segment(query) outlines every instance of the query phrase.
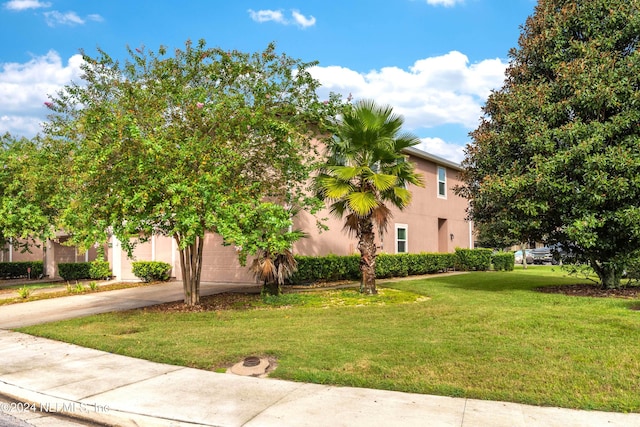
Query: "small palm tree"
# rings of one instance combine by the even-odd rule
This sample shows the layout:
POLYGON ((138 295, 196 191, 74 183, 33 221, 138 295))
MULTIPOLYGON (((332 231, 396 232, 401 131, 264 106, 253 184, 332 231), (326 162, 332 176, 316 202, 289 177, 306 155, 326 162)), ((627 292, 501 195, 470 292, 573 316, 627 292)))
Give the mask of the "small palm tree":
POLYGON ((222 231, 226 237, 225 244, 236 246, 240 262, 244 266, 248 256, 255 256, 249 268, 256 279, 263 284, 262 294, 267 295, 280 295, 285 281, 293 275, 298 267, 291 249, 294 243, 300 239, 306 237, 306 233, 291 228, 293 224, 292 218, 297 214, 297 209, 287 208, 272 202, 262 202, 255 205, 243 204, 230 208, 229 212, 219 211, 219 214, 227 215, 232 214, 237 221, 233 223, 225 223, 225 227, 222 231))
POLYGON ((263 282, 263 295, 280 295, 282 291, 282 287, 287 279, 291 277, 297 270, 297 263, 292 252, 288 248, 276 253, 272 253, 267 250, 260 250, 256 257, 253 261, 250 269, 254 276, 257 280, 263 282))
POLYGON ((358 248, 360 252, 361 293, 376 294, 375 276, 376 250, 374 226, 378 228, 378 233, 385 231, 392 214, 388 205, 402 210, 411 202, 411 192, 406 188, 408 184, 424 186, 422 176, 414 171, 414 165, 408 162, 402 150, 419 144, 420 140, 414 135, 401 132, 403 117, 393 114, 391 106, 377 106, 373 101, 363 100, 356 103, 345 111, 337 125, 334 137, 327 147, 327 161, 320 169, 315 181, 316 190, 320 198, 331 203, 330 212, 339 218, 345 217, 345 230, 358 238, 358 248))

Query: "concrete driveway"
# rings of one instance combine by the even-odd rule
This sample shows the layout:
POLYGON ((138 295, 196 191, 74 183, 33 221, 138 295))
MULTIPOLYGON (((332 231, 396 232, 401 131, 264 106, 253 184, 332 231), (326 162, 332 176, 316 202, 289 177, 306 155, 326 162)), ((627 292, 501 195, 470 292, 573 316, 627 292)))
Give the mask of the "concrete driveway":
MULTIPOLYGON (((26 326, 114 311, 121 311, 163 303, 183 300, 183 289, 182 282, 170 282, 126 289, 69 296, 8 305, 0 306, 0 329, 11 329, 26 326)), ((260 292, 259 284, 201 283, 201 296, 231 291, 238 292, 260 292)))

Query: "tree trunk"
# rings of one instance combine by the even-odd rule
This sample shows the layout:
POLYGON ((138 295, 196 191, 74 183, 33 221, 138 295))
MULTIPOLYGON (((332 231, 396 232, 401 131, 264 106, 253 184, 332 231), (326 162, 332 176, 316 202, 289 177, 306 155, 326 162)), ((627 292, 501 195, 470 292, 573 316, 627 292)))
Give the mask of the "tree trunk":
MULTIPOLYGON (((194 306, 200 304, 200 284, 202 264, 202 259, 204 240, 204 236, 197 236, 193 244, 188 245, 184 248, 179 250, 184 294, 184 303, 190 306, 194 306)), ((179 248, 181 239, 180 235, 176 235, 175 238, 179 248)))
POLYGON ((522 263, 523 267, 523 269, 527 269, 526 252, 525 245, 523 242, 520 246, 522 254, 523 259, 522 263))
POLYGON ((375 270, 377 253, 376 255, 375 235, 373 231, 373 224, 371 218, 362 218, 360 224, 360 237, 358 247, 361 255, 360 262, 361 279, 360 292, 367 294, 377 294, 376 283, 376 272, 375 270))
POLYGON ((263 285, 263 294, 267 295, 278 296, 281 294, 281 287, 277 281, 265 281, 263 285))
POLYGON ((613 262, 599 262, 595 260, 591 260, 591 265, 592 267, 599 277, 602 288, 607 289, 615 289, 621 287, 621 281, 622 273, 624 269, 617 264, 613 262))

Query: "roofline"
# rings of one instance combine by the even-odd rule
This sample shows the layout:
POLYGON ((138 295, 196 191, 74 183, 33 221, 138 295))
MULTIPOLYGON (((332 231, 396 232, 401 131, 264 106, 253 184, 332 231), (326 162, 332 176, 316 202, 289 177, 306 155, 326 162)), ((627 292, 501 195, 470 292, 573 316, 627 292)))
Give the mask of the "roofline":
POLYGON ((458 163, 443 158, 413 147, 408 147, 403 150, 404 153, 426 160, 460 171, 464 168, 458 163))

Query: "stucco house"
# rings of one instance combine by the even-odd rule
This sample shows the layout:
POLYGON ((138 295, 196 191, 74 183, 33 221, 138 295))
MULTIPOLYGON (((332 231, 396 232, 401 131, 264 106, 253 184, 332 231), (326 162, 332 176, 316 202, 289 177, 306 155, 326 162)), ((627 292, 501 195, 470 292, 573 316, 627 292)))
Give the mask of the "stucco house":
MULTIPOLYGON (((392 210, 393 215, 386 233, 377 236, 379 253, 453 252, 457 248, 473 248, 473 225, 465 219, 468 201, 454 194, 452 188, 460 183, 458 175, 462 167, 458 164, 415 148, 409 148, 405 152, 416 166, 416 170, 424 176, 425 188, 411 187, 413 198, 411 203, 404 211, 392 210)), ((325 210, 317 214, 317 218, 327 218, 328 231, 319 232, 316 226, 316 217, 302 211, 295 219, 294 227, 304 231, 309 235, 295 244, 293 250, 296 255, 349 255, 357 252, 357 241, 355 237, 349 237, 343 229, 343 221, 333 217, 325 210)), ((223 246, 221 238, 214 234, 207 234, 205 242, 202 273, 202 282, 231 282, 235 283, 254 282, 246 267, 240 266, 234 246, 223 246)), ((57 263, 90 261, 96 258, 96 249, 83 253, 78 252, 76 248, 64 245, 65 235, 61 232, 56 238, 31 249, 31 253, 21 253, 8 247, 0 251, 1 261, 44 260, 46 276, 57 277, 57 263)), ((153 236, 148 242, 138 245, 134 252, 134 260, 168 262, 172 267, 171 275, 177 279, 181 279, 180 263, 176 243, 171 237, 153 236)), ((122 249, 120 242, 113 238, 107 246, 105 252, 116 280, 127 281, 139 280, 132 274, 132 261, 122 249)))
MULTIPOLYGON (((416 166, 416 170, 424 176, 425 188, 411 187, 413 195, 412 203, 403 211, 393 210, 393 216, 385 234, 378 236, 379 253, 453 252, 457 248, 473 248, 473 226, 465 219, 468 201, 454 194, 452 188, 460 183, 458 175, 462 167, 458 164, 415 148, 409 148, 405 152, 416 166)), ((325 211, 316 215, 320 218, 330 218, 325 224, 329 227, 328 231, 319 232, 316 226, 316 217, 303 211, 296 217, 294 227, 305 231, 309 236, 294 244, 293 253, 303 255, 345 255, 357 253, 357 240, 343 231, 343 221, 332 217, 325 211)), ((222 245, 221 237, 210 233, 206 237, 203 257, 202 282, 254 282, 247 268, 240 265, 234 248, 222 245)), ((176 245, 172 237, 154 236, 149 242, 137 246, 134 255, 136 260, 164 261, 172 265, 172 276, 181 279, 180 263, 176 245)), ((131 262, 116 239, 108 247, 107 254, 113 273, 117 280, 137 280, 131 270, 131 262)))
POLYGON ((96 259, 97 253, 96 248, 92 248, 88 251, 79 251, 76 247, 65 245, 67 237, 64 233, 57 233, 54 239, 50 239, 45 242, 36 241, 35 244, 30 246, 28 252, 21 249, 15 249, 10 243, 0 248, 0 262, 43 261, 44 275, 51 277, 58 277, 58 263, 71 263, 92 261, 96 259))

